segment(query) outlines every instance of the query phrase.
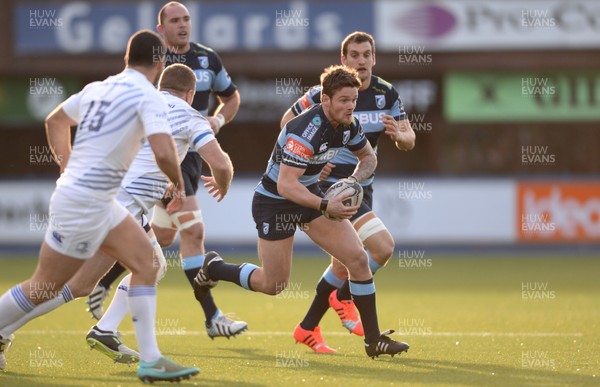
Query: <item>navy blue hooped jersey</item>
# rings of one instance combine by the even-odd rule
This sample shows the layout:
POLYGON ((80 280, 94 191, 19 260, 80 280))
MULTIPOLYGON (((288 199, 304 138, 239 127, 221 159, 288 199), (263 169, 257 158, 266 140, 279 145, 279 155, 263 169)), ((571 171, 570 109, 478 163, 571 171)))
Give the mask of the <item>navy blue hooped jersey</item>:
POLYGON ((320 174, 324 166, 344 150, 357 151, 367 145, 367 140, 359 122, 354 118, 349 125, 339 125, 335 129, 327 119, 320 104, 316 104, 299 116, 294 118, 287 123, 280 133, 268 163, 267 169, 256 189, 259 193, 273 198, 284 199, 277 191, 277 184, 281 164, 306 170, 298 181, 305 186, 309 186, 318 182, 320 174))
POLYGON ((205 116, 208 114, 210 92, 214 92, 217 95, 227 97, 233 94, 237 89, 231 79, 222 63, 220 58, 216 52, 210 48, 197 43, 190 42, 190 50, 184 54, 174 54, 167 51, 166 60, 166 66, 175 63, 185 64, 192 69, 196 77, 196 93, 193 100, 192 107, 205 116))
MULTIPOLYGON (((379 137, 384 131, 382 120, 383 113, 389 115, 400 121, 407 118, 404 108, 397 92, 391 84, 379 77, 372 75, 369 87, 363 91, 359 91, 357 103, 354 112, 354 116, 364 129, 365 135, 376 153, 379 137)), ((326 181, 334 182, 351 175, 359 161, 349 150, 344 150, 331 161, 335 166, 326 181)), ((294 104, 291 109, 294 115, 298 115, 310 107, 321 102, 321 85, 313 87, 294 104)), ((364 180, 361 184, 365 186, 372 184, 374 176, 364 180)))

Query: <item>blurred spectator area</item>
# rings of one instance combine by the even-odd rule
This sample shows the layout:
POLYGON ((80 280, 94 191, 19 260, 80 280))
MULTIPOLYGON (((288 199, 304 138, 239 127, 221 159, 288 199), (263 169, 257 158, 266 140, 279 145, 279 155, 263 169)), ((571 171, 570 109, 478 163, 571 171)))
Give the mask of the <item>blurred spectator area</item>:
MULTIPOLYGON (((399 49, 379 48, 374 73, 391 82, 398 90, 417 134, 417 147, 411 152, 398 152, 384 134, 380 143, 378 172, 387 174, 392 173, 447 176, 481 175, 494 176, 529 174, 591 175, 600 173, 600 129, 598 120, 577 118, 577 109, 584 105, 583 115, 590 110, 600 110, 600 55, 597 48, 550 48, 542 49, 502 48, 491 50, 429 50, 425 44, 421 54, 426 55, 421 63, 408 63, 405 46, 399 45, 399 49), (512 81, 532 78, 546 80, 556 87, 551 95, 529 96, 519 88, 506 90, 512 81), (541 146, 556 159, 551 168, 537 163, 527 165, 522 158, 526 146, 541 146), (525 106, 544 108, 535 113, 521 112, 513 117, 510 110, 525 106), (557 119, 550 112, 556 108, 567 109, 573 108, 573 118, 566 113, 557 119), (511 105, 499 105, 503 95, 509 95, 511 105), (482 88, 467 88, 482 79, 482 88)), ((20 39, 16 9, 24 3, 11 0, 0 2, 0 46, 2 50, 0 57, 0 135, 3 146, 0 155, 0 178, 24 176, 54 176, 57 172, 56 166, 31 164, 32 148, 47 146, 41 117, 24 110, 55 103, 49 96, 31 96, 31 87, 49 80, 60 84, 63 99, 89 82, 120 71, 123 66, 123 53, 85 52, 80 55, 62 52, 24 53, 16 49, 20 39)), ((328 65, 339 63, 339 49, 301 48, 297 50, 282 50, 267 46, 263 49, 218 50, 229 73, 240 89, 242 105, 239 115, 218 136, 223 148, 230 154, 238 173, 262 172, 279 130, 279 120, 287 108, 309 87, 317 83, 321 70, 328 65)), ((364 25, 351 18, 346 18, 342 29, 351 31, 364 25)), ((263 2, 264 7, 289 8, 298 2, 263 2)), ((29 6, 36 9, 49 6, 47 2, 30 1, 29 6)), ((227 5, 227 1, 206 3, 227 5)), ((363 2, 374 7, 377 1, 363 2)), ((55 2, 57 8, 67 2, 55 2)), ((312 2, 300 2, 310 8, 312 2)), ((194 36, 193 40, 202 42, 201 38, 194 36)), ((413 45, 417 53, 421 46, 413 45)))

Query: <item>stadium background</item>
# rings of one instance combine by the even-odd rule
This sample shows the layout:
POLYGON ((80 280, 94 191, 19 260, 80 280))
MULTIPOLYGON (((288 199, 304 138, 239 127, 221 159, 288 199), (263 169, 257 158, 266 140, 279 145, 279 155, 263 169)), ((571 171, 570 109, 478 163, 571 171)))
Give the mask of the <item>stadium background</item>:
MULTIPOLYGON (((400 245, 523 246, 545 243, 594 247, 600 236, 600 153, 600 94, 600 4, 592 0, 548 1, 341 1, 215 1, 187 2, 193 22, 192 39, 216 49, 241 93, 241 108, 236 118, 218 135, 224 149, 231 155, 237 175, 228 201, 219 207, 202 198, 208 229, 207 242, 254 245, 255 233, 249 210, 251 193, 271 151, 283 112, 309 87, 317 83, 322 68, 339 62, 339 42, 348 33, 358 29, 373 33, 377 43, 377 63, 373 72, 392 83, 398 90, 417 136, 417 147, 411 152, 398 152, 384 135, 380 143, 375 207, 400 245)), ((127 37, 138 28, 155 28, 157 11, 163 3, 145 1, 71 2, 7 1, 0 2, 0 47, 0 136, 4 148, 0 154, 0 246, 7 248, 27 246, 37 248, 47 223, 46 208, 57 172, 46 143, 42 119, 55 105, 89 82, 120 71, 127 37)))
MULTIPOLYGON (((217 206, 203 193, 200 197, 207 226, 207 248, 216 248, 229 262, 256 262, 256 234, 250 212, 252 190, 263 170, 277 134, 280 116, 301 93, 316 82, 323 67, 339 62, 340 39, 356 29, 371 32, 378 42, 375 73, 396 85, 417 135, 416 149, 399 153, 382 137, 375 190, 375 208, 397 240, 394 259, 376 277, 380 328, 396 330, 395 338, 411 343, 410 353, 394 358, 366 359, 360 339, 343 331, 335 314, 329 311, 320 323, 328 343, 340 352, 335 356, 320 356, 293 342, 290 333, 308 307, 327 260, 323 252, 305 249, 308 240, 299 232, 293 271, 288 289, 274 298, 257 295, 222 282, 215 292, 220 307, 248 322, 251 330, 234 340, 208 340, 201 313, 183 277, 176 249, 166 251, 170 272, 160 284, 156 330, 161 350, 175 360, 203 369, 194 382, 206 385, 257 385, 558 386, 597 386, 600 349, 598 295, 600 220, 600 83, 600 3, 594 0, 288 1, 187 1, 193 23, 192 39, 217 49, 241 93, 241 109, 234 121, 223 129, 218 138, 232 157, 237 173, 229 196, 217 206)), ((47 112, 85 84, 121 70, 123 53, 128 35, 140 28, 155 28, 160 1, 27 1, 0 0, 0 294, 32 274, 47 221, 48 202, 58 173, 46 143, 42 121, 47 112)), ((17 332, 6 372, 0 373, 0 386, 138 386, 134 368, 112 363, 95 351, 85 350, 84 336, 92 323, 82 298, 32 322, 17 332)), ((128 318, 120 328, 128 345, 135 346, 132 322, 128 318)))

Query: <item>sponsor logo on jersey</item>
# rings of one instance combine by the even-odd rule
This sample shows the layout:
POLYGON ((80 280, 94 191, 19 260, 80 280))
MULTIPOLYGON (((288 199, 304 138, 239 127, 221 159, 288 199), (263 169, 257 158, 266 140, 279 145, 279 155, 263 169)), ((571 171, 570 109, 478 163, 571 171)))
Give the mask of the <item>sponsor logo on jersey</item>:
POLYGON ((199 56, 198 59, 200 67, 204 69, 208 68, 209 63, 208 58, 207 56, 199 56))
POLYGON ((301 137, 306 138, 309 142, 313 138, 315 134, 318 129, 318 127, 316 126, 311 122, 303 132, 301 136, 301 137))
MULTIPOLYGON (((194 72, 196 76, 197 82, 201 82, 199 83, 206 82, 210 82, 210 72, 205 70, 194 70, 194 72)), ((204 90, 197 89, 197 91, 202 91, 204 90)))
POLYGON ((321 145, 319 149, 319 153, 324 152, 326 149, 327 151, 328 146, 328 142, 326 142, 322 144, 321 145))
POLYGON ((376 105, 379 109, 383 109, 385 105, 385 95, 375 95, 375 99, 376 105))
POLYGON ((328 149, 326 153, 319 154, 312 156, 311 160, 311 164, 321 164, 327 162, 331 160, 340 152, 342 148, 335 148, 331 149, 328 149))
POLYGON ((311 106, 312 104, 307 95, 304 95, 300 100, 300 105, 302 109, 303 110, 304 110, 311 106))
POLYGON ((315 115, 317 116, 314 116, 311 122, 313 124, 317 127, 319 127, 320 126, 322 121, 319 115, 315 115))
POLYGON ((348 142, 350 138, 350 132, 349 130, 345 130, 343 134, 343 139, 342 141, 345 146, 348 142))
POLYGON ((286 149, 291 153, 297 156, 308 160, 313 154, 313 152, 306 146, 300 142, 293 139, 293 138, 289 138, 286 144, 286 149))
POLYGON ((375 111, 371 112, 356 112, 354 113, 354 117, 358 120, 361 125, 372 124, 377 124, 381 122, 384 114, 384 112, 378 112, 375 111))

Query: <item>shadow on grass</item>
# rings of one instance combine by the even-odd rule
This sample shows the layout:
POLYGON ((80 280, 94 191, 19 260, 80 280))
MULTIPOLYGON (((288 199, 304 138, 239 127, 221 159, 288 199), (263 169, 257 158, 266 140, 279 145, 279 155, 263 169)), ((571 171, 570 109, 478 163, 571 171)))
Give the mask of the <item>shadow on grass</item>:
MULTIPOLYGON (((135 371, 131 371, 109 372, 110 379, 99 377, 92 377, 84 375, 76 376, 64 376, 56 377, 56 381, 46 377, 43 382, 39 382, 40 375, 32 375, 7 372, 0 374, 0 386, 4 387, 35 386, 63 386, 67 385, 80 386, 137 386, 142 385, 135 371)), ((201 373, 189 380, 184 380, 181 385, 194 382, 199 383, 204 386, 223 386, 232 384, 231 380, 224 380, 212 379, 204 377, 201 373)), ((256 383, 241 381, 236 381, 234 385, 244 387, 251 387, 264 386, 264 383, 256 383)), ((153 382, 152 386, 174 386, 173 382, 153 382)))
MULTIPOLYGON (((299 373, 325 378, 325 380, 337 378, 356 379, 364 384, 365 379, 369 381, 369 385, 412 384, 436 385, 443 384, 462 386, 563 386, 567 385, 588 386, 597 386, 599 380, 590 376, 553 371, 549 369, 536 369, 512 367, 504 365, 446 361, 412 358, 404 355, 391 358, 387 356, 372 360, 362 356, 318 355, 308 352, 299 353, 301 362, 288 362, 282 366, 276 367, 276 356, 265 354, 262 349, 242 348, 221 348, 234 353, 240 357, 211 354, 197 354, 195 358, 200 358, 199 364, 202 370, 202 364, 217 360, 230 362, 237 372, 244 368, 252 368, 254 382, 244 381, 235 381, 235 385, 250 387, 278 384, 270 374, 275 367, 277 373, 282 379, 299 373), (256 374, 261 369, 265 371, 266 380, 256 374)), ((40 375, 20 374, 8 371, 0 374, 0 386, 42 386, 75 385, 83 386, 122 385, 139 385, 135 367, 128 370, 107 373, 110 379, 82 374, 77 376, 62 376, 55 378, 45 378, 43 383, 38 382, 40 375)), ((204 375, 202 371, 190 381, 210 386, 231 385, 232 380, 221 380, 211 375, 204 375)), ((157 386, 174 384, 166 382, 156 382, 157 386)))
MULTIPOLYGON (((465 386, 541 386, 556 387, 568 385, 587 386, 599 386, 600 379, 585 375, 554 371, 550 369, 513 367, 505 365, 463 362, 459 362, 412 358, 405 354, 397 357, 382 356, 374 360, 362 356, 354 355, 345 356, 341 355, 319 355, 309 352, 287 351, 299 354, 299 360, 306 360, 302 362, 289 361, 277 369, 281 372, 302 372, 326 378, 337 378, 341 377, 363 379, 368 379, 370 383, 384 384, 403 383, 410 385, 418 383, 427 385, 446 384, 465 386), (378 366, 385 365, 385 370, 378 366)), ((265 354, 264 350, 249 348, 219 348, 220 350, 232 352, 239 355, 239 359, 251 359, 250 365, 235 365, 239 367, 259 368, 276 367, 276 356, 265 354)), ((214 352, 209 355, 198 354, 196 357, 204 358, 203 362, 214 360, 237 362, 237 359, 226 355, 218 356, 214 352)))
POLYGON ((0 386, 4 387, 37 386, 63 386, 67 385, 76 386, 87 386, 96 385, 94 386, 109 385, 113 386, 120 385, 139 384, 140 382, 135 372, 122 372, 114 374, 110 373, 111 379, 99 377, 91 377, 84 374, 76 376, 68 376, 62 375, 43 378, 44 382, 39 382, 42 376, 35 374, 22 374, 10 372, 0 373, 0 386), (124 377, 114 377, 119 374, 124 377))

